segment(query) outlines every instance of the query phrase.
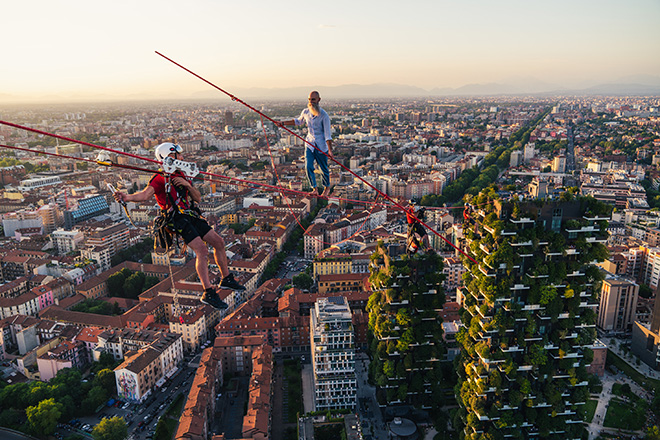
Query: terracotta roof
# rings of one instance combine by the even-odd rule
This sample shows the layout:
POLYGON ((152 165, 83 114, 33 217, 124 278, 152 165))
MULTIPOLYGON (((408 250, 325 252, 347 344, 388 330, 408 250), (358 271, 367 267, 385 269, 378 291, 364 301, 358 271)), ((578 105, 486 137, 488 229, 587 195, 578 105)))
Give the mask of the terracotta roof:
POLYGON ((59 302, 59 306, 64 309, 68 309, 77 304, 87 299, 88 298, 81 294, 76 294, 76 295, 64 298, 62 298, 59 302))
POLYGON ((319 282, 345 281, 363 281, 369 278, 370 274, 368 273, 350 273, 348 274, 337 274, 319 275, 319 282))
POLYGON ((40 312, 40 317, 48 319, 52 319, 57 321, 78 324, 85 326, 94 326, 106 328, 119 328, 124 326, 124 322, 122 318, 118 316, 110 316, 79 312, 64 310, 61 306, 53 305, 40 312))
POLYGON ((299 304, 296 299, 296 295, 292 294, 285 294, 278 300, 278 311, 281 312, 288 311, 299 312, 299 304))
POLYGON ((228 336, 224 337, 220 336, 215 339, 213 347, 216 348, 230 347, 243 346, 260 346, 265 344, 265 337, 262 335, 250 335, 248 336, 228 336))
POLYGON ((81 331, 76 338, 76 340, 89 343, 94 344, 98 343, 98 337, 104 330, 100 328, 94 327, 84 327, 81 331))
POLYGON ((114 369, 117 370, 125 369, 137 374, 157 359, 161 353, 157 350, 151 347, 146 347, 146 348, 136 352, 131 352, 126 354, 124 362, 114 369))
POLYGON ((18 296, 11 298, 0 298, 0 307, 14 307, 19 306, 28 302, 36 299, 37 295, 30 291, 31 292, 24 293, 18 296))

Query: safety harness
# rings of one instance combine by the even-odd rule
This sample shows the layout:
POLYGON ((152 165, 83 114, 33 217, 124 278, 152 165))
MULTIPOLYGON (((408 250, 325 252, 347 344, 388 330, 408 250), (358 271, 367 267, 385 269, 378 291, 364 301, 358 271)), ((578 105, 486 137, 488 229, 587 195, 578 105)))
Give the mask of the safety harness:
MULTIPOLYGON (((163 247, 167 253, 176 240, 178 246, 178 237, 179 235, 174 223, 174 219, 177 214, 187 215, 196 218, 203 218, 201 211, 196 205, 194 201, 188 201, 187 192, 183 195, 181 190, 175 187, 177 197, 176 201, 172 196, 171 190, 172 188, 170 173, 166 176, 165 191, 169 205, 161 209, 158 216, 154 220, 152 228, 152 234, 154 238, 154 248, 163 247), (184 207, 180 206, 183 200, 184 207)), ((150 180, 149 185, 156 176, 150 180)))

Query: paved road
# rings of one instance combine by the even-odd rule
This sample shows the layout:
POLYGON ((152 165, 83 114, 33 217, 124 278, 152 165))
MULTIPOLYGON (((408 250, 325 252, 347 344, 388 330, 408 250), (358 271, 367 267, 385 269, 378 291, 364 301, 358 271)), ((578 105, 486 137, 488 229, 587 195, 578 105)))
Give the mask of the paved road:
POLYGON ((0 437, 4 440, 36 440, 36 438, 34 437, 28 436, 19 432, 0 427, 0 437))
POLYGON ((380 408, 376 399, 376 390, 368 382, 368 371, 369 359, 367 355, 363 353, 356 353, 356 370, 357 384, 358 410, 362 423, 362 427, 365 439, 387 439, 388 435, 387 428, 380 408))

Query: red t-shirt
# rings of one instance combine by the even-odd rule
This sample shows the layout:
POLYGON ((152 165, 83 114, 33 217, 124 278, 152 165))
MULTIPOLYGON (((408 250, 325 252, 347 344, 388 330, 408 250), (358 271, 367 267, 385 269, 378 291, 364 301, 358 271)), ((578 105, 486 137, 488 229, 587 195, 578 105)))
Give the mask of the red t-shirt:
MULTIPOLYGON (((157 174, 150 180, 149 185, 154 188, 156 200, 161 209, 168 209, 171 205, 170 199, 167 196, 165 190, 166 180, 164 176, 160 174, 157 174)), ((174 185, 170 185, 170 191, 171 197, 179 207, 184 210, 190 208, 190 203, 188 200, 188 196, 187 191, 183 190, 186 193, 182 196, 178 193, 174 185)), ((182 173, 176 173, 171 177, 181 177, 188 180, 182 173)))
POLYGON ((406 211, 407 223, 409 224, 413 224, 417 222, 417 220, 413 217, 415 209, 414 207, 409 207, 406 211))

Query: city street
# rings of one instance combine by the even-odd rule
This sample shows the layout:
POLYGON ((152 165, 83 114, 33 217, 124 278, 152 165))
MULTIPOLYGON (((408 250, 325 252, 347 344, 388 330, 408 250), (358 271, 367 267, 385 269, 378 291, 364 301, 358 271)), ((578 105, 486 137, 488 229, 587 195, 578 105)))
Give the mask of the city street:
POLYGON ((376 439, 388 439, 388 434, 381 410, 376 400, 376 392, 375 388, 368 384, 368 370, 369 360, 367 355, 363 353, 356 353, 356 373, 357 383, 358 411, 362 425, 363 434, 365 440, 376 439))
POLYGON ((56 432, 65 437, 72 433, 76 433, 91 438, 91 434, 81 429, 83 425, 88 425, 92 428, 104 418, 123 417, 128 425, 128 440, 145 440, 151 438, 160 417, 166 411, 170 404, 178 394, 187 395, 190 388, 192 375, 195 370, 186 363, 164 388, 154 391, 143 404, 130 403, 125 407, 105 407, 95 415, 77 418, 80 422, 76 428, 66 423, 61 425, 56 432))

